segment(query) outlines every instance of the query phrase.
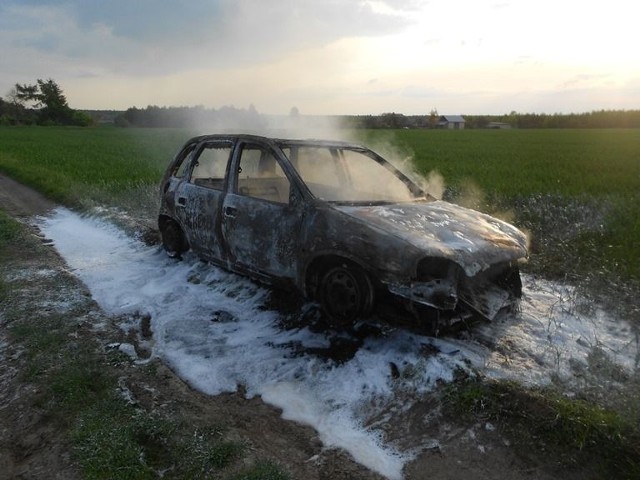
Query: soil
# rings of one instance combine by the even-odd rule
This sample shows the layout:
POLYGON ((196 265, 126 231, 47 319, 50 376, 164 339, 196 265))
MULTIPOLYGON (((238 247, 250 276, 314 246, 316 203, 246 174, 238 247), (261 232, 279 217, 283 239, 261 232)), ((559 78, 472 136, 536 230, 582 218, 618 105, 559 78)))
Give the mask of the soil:
MULTIPOLYGON (((355 462, 346 451, 323 446, 312 428, 282 419, 280 411, 257 398, 247 399, 240 393, 208 396, 192 389, 163 364, 154 359, 154 370, 131 363, 120 372, 120 385, 127 389, 135 402, 147 411, 158 411, 183 419, 190 425, 224 424, 228 437, 249 445, 243 461, 270 460, 276 463, 294 479, 353 479, 372 480, 383 478, 355 462)), ((51 418, 41 406, 39 390, 21 375, 26 363, 21 346, 8 344, 5 323, 0 309, 0 479, 67 479, 82 478, 79 468, 74 462, 69 439, 69 427, 51 418)), ((412 418, 410 431, 397 432, 398 441, 410 437, 417 437, 430 444, 405 469, 406 479, 535 479, 556 478, 544 470, 531 467, 540 463, 527 461, 518 456, 497 430, 490 424, 468 424, 455 418, 447 418, 439 412, 437 395, 407 411, 412 418)), ((46 292, 24 291, 22 295, 58 298, 62 296, 86 298, 71 310, 69 321, 78 323, 76 342, 90 339, 104 346, 120 341, 136 344, 136 338, 127 338, 112 319, 98 309, 84 286, 68 272, 63 261, 52 248, 21 252, 9 262, 11 271, 31 272, 45 269, 68 280, 47 286, 46 292), (101 329, 94 329, 86 318, 98 319, 106 326, 101 329)), ((0 174, 0 209, 19 219, 44 214, 54 208, 55 204, 36 192, 0 174)), ((143 335, 153 335, 143 324, 143 335)))
POLYGON ((51 201, 36 191, 31 189, 0 173, 0 209, 15 217, 25 218, 36 215, 42 215, 56 207, 55 203, 51 201))

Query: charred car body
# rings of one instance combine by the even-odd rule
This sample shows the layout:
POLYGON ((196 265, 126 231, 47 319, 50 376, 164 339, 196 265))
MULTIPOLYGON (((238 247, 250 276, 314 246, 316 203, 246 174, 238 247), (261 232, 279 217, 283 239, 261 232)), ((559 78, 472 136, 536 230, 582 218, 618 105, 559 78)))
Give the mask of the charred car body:
POLYGON ((204 260, 268 283, 292 285, 307 298, 317 301, 333 324, 343 326, 370 314, 378 302, 400 303, 419 322, 447 323, 473 312, 491 320, 501 308, 512 304, 522 295, 518 264, 527 257, 525 236, 518 229, 498 219, 433 198, 378 154, 360 145, 335 141, 274 139, 250 135, 206 135, 189 140, 171 162, 162 181, 159 226, 166 253, 178 257, 189 248, 204 260))

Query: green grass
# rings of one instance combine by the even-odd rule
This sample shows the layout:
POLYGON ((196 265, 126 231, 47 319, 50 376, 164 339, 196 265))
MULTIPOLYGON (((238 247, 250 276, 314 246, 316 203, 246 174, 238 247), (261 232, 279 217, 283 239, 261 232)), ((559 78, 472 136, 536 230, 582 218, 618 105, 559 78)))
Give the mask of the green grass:
MULTIPOLYGON (((431 130, 378 130, 353 132, 360 140, 385 154, 389 151, 401 152, 396 157, 412 156, 416 170, 424 175, 436 170, 445 178, 448 199, 491 213, 509 211, 511 220, 534 235, 531 270, 557 278, 566 273, 584 275, 592 271, 604 271, 624 279, 640 279, 640 129, 545 130, 473 130, 453 131, 431 130), (584 218, 575 220, 584 205, 593 211, 584 218), (550 225, 550 220, 561 218, 565 224, 550 225), (597 225, 588 223, 588 216, 602 221, 597 225), (570 232, 568 227, 577 221, 577 228, 570 232)), ((193 132, 179 129, 147 129, 36 127, 0 127, 0 170, 67 205, 85 207, 100 205, 120 207, 137 218, 147 218, 150 225, 155 223, 158 183, 170 159, 193 132)))
POLYGON ((23 234, 20 224, 1 210, 0 211, 0 258, 10 245, 14 244, 23 234))
MULTIPOLYGON (((11 250, 21 243, 26 235, 20 224, 4 212, 5 211, 0 210, 0 266, 7 260, 11 258, 11 250)), ((0 299, 10 296, 11 287, 1 276, 0 278, 0 299)))
POLYGON ((468 130, 464 131, 402 130, 394 132, 395 141, 406 153, 413 153, 417 169, 424 174, 434 169, 442 174, 449 185, 458 188, 465 179, 471 179, 484 191, 510 198, 538 194, 555 194, 572 197, 587 195, 636 195, 640 186, 640 130, 565 130, 468 130))
POLYGON ((189 478, 194 479, 217 478, 221 470, 230 465, 242 456, 243 448, 240 444, 225 441, 220 431, 214 429, 194 430, 190 426, 133 408, 119 398, 106 398, 103 402, 84 414, 74 430, 75 453, 87 479, 108 479, 115 478, 154 479, 160 477, 174 479, 189 478))
POLYGON ((81 205, 85 196, 96 192, 106 192, 113 195, 123 194, 142 185, 150 184, 157 185, 167 164, 189 134, 178 130, 136 130, 112 128, 28 127, 0 128, 0 170, 18 180, 34 187, 52 199, 74 206, 81 205))
POLYGON ((468 380, 462 383, 449 385, 444 393, 444 408, 450 414, 473 421, 494 422, 500 430, 513 444, 517 452, 524 458, 529 458, 533 452, 544 452, 546 463, 560 469, 577 467, 586 471, 596 472, 589 478, 640 478, 640 434, 638 430, 637 418, 604 408, 585 400, 568 398, 551 389, 526 389, 514 383, 468 380))

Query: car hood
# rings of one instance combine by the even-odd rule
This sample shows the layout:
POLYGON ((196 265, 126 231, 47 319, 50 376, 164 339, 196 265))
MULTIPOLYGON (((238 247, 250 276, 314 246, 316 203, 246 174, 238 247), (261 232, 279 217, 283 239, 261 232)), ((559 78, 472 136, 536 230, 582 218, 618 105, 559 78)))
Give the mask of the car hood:
POLYGON ((510 224, 485 214, 442 201, 376 206, 335 206, 337 210, 351 217, 403 240, 425 252, 425 256, 439 256, 448 258, 460 265, 468 276, 473 276, 497 263, 517 260, 527 256, 527 238, 523 233, 510 224))

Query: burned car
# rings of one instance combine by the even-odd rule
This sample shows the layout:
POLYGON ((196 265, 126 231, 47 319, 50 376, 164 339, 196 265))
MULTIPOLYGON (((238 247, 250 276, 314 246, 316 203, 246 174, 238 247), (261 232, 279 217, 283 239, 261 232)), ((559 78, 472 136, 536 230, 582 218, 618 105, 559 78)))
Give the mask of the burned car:
POLYGON ((171 162, 161 183, 161 204, 158 222, 165 251, 174 258, 190 249, 202 259, 263 282, 292 287, 319 305, 334 326, 346 326, 369 315, 382 303, 410 312, 409 318, 437 326, 474 313, 491 320, 501 308, 514 304, 521 295, 519 264, 527 255, 525 234, 497 218, 433 198, 383 157, 360 145, 336 141, 279 139, 240 134, 199 136, 188 141, 171 162))

